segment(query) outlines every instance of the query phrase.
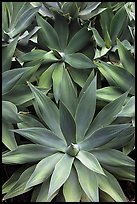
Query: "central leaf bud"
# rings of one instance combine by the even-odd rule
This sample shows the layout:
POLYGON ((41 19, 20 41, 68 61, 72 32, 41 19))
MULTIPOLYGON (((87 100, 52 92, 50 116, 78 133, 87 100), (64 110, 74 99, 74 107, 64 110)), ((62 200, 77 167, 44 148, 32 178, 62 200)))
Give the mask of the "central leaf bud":
POLYGON ((71 143, 68 147, 66 151, 66 153, 72 156, 76 156, 80 150, 77 144, 75 144, 71 143))

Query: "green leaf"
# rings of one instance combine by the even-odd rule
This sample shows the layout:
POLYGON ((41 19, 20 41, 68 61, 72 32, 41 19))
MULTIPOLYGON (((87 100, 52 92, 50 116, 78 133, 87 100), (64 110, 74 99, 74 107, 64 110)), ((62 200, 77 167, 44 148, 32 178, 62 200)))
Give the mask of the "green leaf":
POLYGON ((29 189, 25 190, 25 186, 29 178, 33 172, 35 168, 36 165, 34 165, 30 167, 25 170, 21 175, 15 184, 8 192, 4 197, 3 199, 5 200, 11 198, 12 198, 19 195, 24 193, 32 189, 29 189))
POLYGON ((64 63, 56 63, 54 70, 52 74, 53 84, 53 91, 56 102, 57 104, 61 96, 62 81, 63 75, 64 63))
POLYGON ((127 48, 121 43, 119 39, 117 39, 118 52, 120 57, 120 60, 124 68, 134 76, 135 76, 135 61, 133 56, 129 50, 127 50, 127 48))
POLYGON ((125 69, 118 66, 106 63, 107 62, 99 61, 102 63, 95 63, 97 64, 99 69, 104 76, 108 81, 110 83, 112 83, 110 85, 118 86, 119 87, 124 91, 130 91, 128 92, 134 95, 135 93, 135 77, 132 75, 126 70, 125 69))
POLYGON ((103 164, 111 166, 117 166, 115 167, 121 166, 121 168, 125 166, 126 168, 126 166, 130 167, 128 166, 134 167, 135 163, 134 160, 129 157, 122 152, 119 151, 114 149, 109 149, 105 150, 101 149, 103 150, 93 150, 92 153, 98 160, 103 166, 103 164))
POLYGON ((74 54, 69 54, 65 55, 65 62, 72 66, 74 68, 83 69, 90 68, 94 68, 96 67, 88 57, 81 53, 72 53, 74 54))
POLYGON ((135 146, 135 137, 133 137, 129 142, 128 144, 123 147, 123 153, 127 155, 132 151, 134 150, 135 146))
POLYGON ((134 117, 135 115, 135 96, 132 96, 125 105, 125 107, 124 105, 121 111, 118 115, 120 117, 124 116, 125 117, 134 117))
POLYGON ((91 29, 93 33, 94 38, 98 46, 102 47, 105 46, 105 43, 101 36, 100 36, 98 32, 95 28, 91 27, 91 29))
POLYGON ((37 197, 36 202, 51 202, 54 197, 59 193, 59 190, 57 190, 48 200, 48 192, 50 183, 50 179, 47 179, 46 181, 41 184, 41 187, 39 193, 37 197))
POLYGON ((40 65, 36 65, 31 67, 26 67, 18 68, 10 70, 7 71, 2 74, 2 93, 3 95, 10 91, 15 85, 23 83, 27 83, 25 82, 30 79, 32 76, 37 70, 39 66, 40 65))
POLYGON ((87 151, 91 150, 95 148, 97 148, 105 144, 106 144, 114 138, 117 137, 119 137, 119 135, 122 131, 126 129, 127 130, 130 125, 131 124, 121 124, 117 125, 110 125, 110 126, 98 129, 98 130, 91 134, 92 135, 88 137, 77 145, 81 146, 80 147, 80 149, 83 149, 87 151))
POLYGON ((79 184, 78 177, 75 169, 72 167, 70 174, 68 178, 64 184, 63 187, 63 194, 65 198, 65 201, 68 202, 80 202, 81 196, 81 188, 79 184))
POLYGON ((79 30, 71 39, 64 52, 67 54, 71 54, 76 52, 79 51, 86 46, 89 41, 91 36, 90 35, 90 34, 87 29, 88 28, 83 28, 79 30))
POLYGON ((60 97, 61 103, 62 101, 68 110, 69 110, 73 117, 74 117, 76 109, 77 103, 77 97, 73 83, 69 75, 67 70, 65 68, 63 71, 62 87, 61 99, 60 97), (70 91, 65 91, 68 90, 70 91))
POLYGON ((2 194, 4 194, 10 191, 10 190, 15 184, 21 175, 27 167, 25 166, 23 166, 21 167, 13 173, 11 177, 3 184, 2 189, 2 194))
POLYGON ((52 100, 45 95, 39 90, 32 85, 30 83, 29 86, 35 98, 34 101, 34 107, 38 115, 48 126, 56 135, 62 139, 64 139, 64 135, 63 137, 60 127, 60 124, 59 111, 57 107, 52 100))
POLYGON ((81 161, 81 163, 85 165, 86 167, 95 172, 101 174, 105 175, 101 166, 98 161, 94 155, 86 151, 80 150, 78 154, 76 156, 77 159, 81 161))
POLYGON ((97 94, 96 96, 98 100, 102 100, 108 102, 110 102, 118 98, 122 93, 121 89, 117 87, 111 86, 107 86, 109 87, 105 87, 103 88, 97 89, 97 94))
POLYGON ((58 150, 62 150, 63 151, 66 147, 66 143, 52 132, 49 130, 45 128, 37 127, 29 127, 31 128, 14 129, 13 131, 21 135, 31 141, 37 144, 38 144, 54 148, 58 150))
POLYGON ((19 117, 17 111, 18 113, 17 107, 12 103, 8 101, 2 101, 2 119, 6 121, 8 123, 16 123, 20 121, 19 117))
POLYGON ((125 22, 127 18, 127 16, 126 11, 124 5, 123 7, 119 9, 113 17, 110 24, 110 34, 112 42, 114 42, 118 36, 118 38, 119 38, 124 26, 125 22))
POLYGON ((55 153, 57 154, 54 154, 43 159, 37 164, 35 169, 31 176, 30 177, 26 185, 25 189, 27 189, 31 187, 39 184, 45 181, 51 174, 54 169, 55 166, 58 161, 62 158, 63 154, 59 153, 55 153))
POLYGON ((37 127, 44 128, 44 125, 35 117, 31 114, 30 114, 27 112, 19 112, 19 117, 21 121, 21 122, 17 124, 17 125, 19 129, 24 128, 37 127))
POLYGON ((36 60, 40 60, 40 61, 45 57, 43 56, 47 54, 47 51, 38 49, 34 49, 36 50, 32 50, 31 52, 26 53, 22 55, 21 55, 19 59, 23 61, 24 62, 36 60))
POLYGON ((74 164, 77 172, 79 181, 82 188, 88 197, 92 202, 99 202, 99 197, 98 186, 96 177, 95 173, 87 168, 77 160, 75 160, 74 164))
POLYGON ((125 100, 127 96, 127 92, 123 94, 119 97, 105 106, 96 116, 90 126, 86 134, 86 138, 87 137, 93 133, 93 132, 101 127, 111 124, 111 123, 115 118, 122 108, 122 104, 123 105, 125 100))
POLYGON ((124 130, 119 133, 119 137, 116 137, 114 138, 110 141, 104 145, 103 144, 100 148, 104 149, 109 148, 119 149, 128 144, 129 142, 133 137, 134 131, 135 133, 135 128, 131 126, 130 127, 124 130))
POLYGON ((9 130, 14 128, 13 127, 11 124, 7 123, 4 121, 2 123, 2 141, 6 147, 10 150, 12 150, 16 148, 17 146, 16 139, 15 141, 14 133, 13 133, 9 130))
POLYGON ((41 17, 39 16, 41 15, 37 15, 37 22, 39 27, 40 25, 41 29, 39 30, 41 30, 43 34, 42 38, 43 36, 43 43, 49 47, 51 49, 55 49, 59 51, 60 51, 60 48, 58 36, 54 28, 45 20, 41 17))
MULTIPOLYGON (((106 165, 103 164, 103 167, 106 169, 116 177, 116 178, 120 180, 124 180, 125 182, 125 180, 133 182, 135 182, 135 168, 134 168, 130 166, 122 167, 123 168, 114 166, 106 165)), ((112 187, 112 184, 111 185, 112 187)))
POLYGON ((127 202, 127 200, 118 182, 113 175, 108 172, 105 170, 104 170, 106 175, 108 176, 106 177, 99 174, 96 174, 98 183, 100 189, 108 194, 117 202, 127 202))
POLYGON ((61 47, 61 48, 63 52, 66 47, 68 41, 69 31, 68 22, 66 18, 58 13, 59 12, 53 11, 55 12, 54 16, 55 14, 55 21, 54 28, 58 35, 59 40, 61 47))
POLYGON ((56 63, 53 64, 47 69, 43 72, 39 78, 39 82, 38 86, 41 88, 46 88, 50 89, 52 85, 52 74, 56 66, 56 63))
POLYGON ((61 101, 60 104, 60 126, 63 134, 66 140, 68 145, 70 145, 72 143, 76 143, 75 137, 76 131, 76 125, 74 120, 70 112, 69 111, 61 101))
POLYGON ((96 76, 91 82, 87 89, 86 88, 85 92, 80 99, 79 103, 78 104, 75 117, 76 125, 76 135, 77 141, 81 141, 84 137, 85 133, 87 130, 93 118, 95 112, 96 102, 96 76), (83 111, 84 109, 84 113, 83 111))
POLYGON ((64 155, 60 161, 56 164, 55 168, 51 177, 50 185, 48 194, 48 198, 50 198, 56 191, 57 190, 63 185, 68 178, 70 174, 72 166, 74 159, 75 158, 68 155, 69 154, 64 154, 64 155))
POLYGON ((17 22, 15 27, 10 30, 9 34, 12 38, 13 37, 22 32, 30 25, 36 14, 39 9, 39 7, 35 8, 31 8, 22 13, 22 14, 19 18, 17 22))
POLYGON ((2 48, 2 70, 3 72, 9 70, 11 67, 12 59, 17 45, 18 39, 18 37, 16 37, 11 43, 6 46, 7 47, 2 48))
MULTIPOLYGON (((97 8, 95 9, 94 9, 85 13, 85 9, 79 12, 79 17, 84 20, 88 20, 94 17, 95 16, 96 16, 105 10, 107 8, 97 8)), ((91 2, 93 3, 97 3, 97 2, 91 2)), ((99 3, 101 2, 98 2, 98 4, 99 3)))
POLYGON ((35 162, 40 160, 52 154, 58 152, 55 149, 47 147, 41 145, 33 144, 24 144, 26 145, 21 145, 17 147, 17 148, 13 150, 3 154, 2 157, 2 162, 5 164, 22 164, 31 162, 35 162), (37 155, 36 153, 37 151, 37 155), (35 154, 35 158, 34 156, 35 154))

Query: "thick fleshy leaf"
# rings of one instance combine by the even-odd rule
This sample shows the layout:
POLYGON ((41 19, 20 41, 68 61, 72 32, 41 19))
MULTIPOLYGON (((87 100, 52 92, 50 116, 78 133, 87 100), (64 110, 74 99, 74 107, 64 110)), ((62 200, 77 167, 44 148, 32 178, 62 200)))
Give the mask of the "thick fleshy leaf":
POLYGON ((81 196, 81 188, 79 184, 78 177, 75 169, 72 166, 71 172, 67 180, 66 181, 63 186, 63 194, 65 198, 65 201, 68 202, 80 202, 81 196))
POLYGON ((6 94, 8 92, 16 85, 20 83, 26 83, 26 81, 30 79, 32 76, 37 70, 39 66, 40 65, 36 65, 31 67, 26 67, 18 68, 10 70, 7 71, 2 74, 2 94, 6 94))
POLYGON ((120 97, 121 93, 122 95, 122 90, 120 88, 112 86, 107 86, 109 87, 105 87, 103 88, 97 89, 97 94, 96 96, 98 100, 102 100, 108 102, 110 102, 114 100, 119 97, 120 97))
POLYGON ((18 112, 17 108, 14 104, 9 101, 2 101, 2 119, 6 121, 8 124, 8 122, 11 123, 16 123, 20 121, 19 117, 17 112, 18 112))
POLYGON ((79 30, 71 39, 64 52, 67 54, 71 54, 77 52, 86 46, 87 43, 89 42, 91 35, 86 28, 83 28, 79 30))
POLYGON ((86 193, 82 190, 81 201, 82 202, 91 202, 93 200, 89 199, 89 198, 86 193))
POLYGON ((13 129, 13 126, 10 124, 3 121, 2 124, 2 141, 6 147, 10 150, 12 150, 16 148, 17 146, 16 139, 15 141, 14 133, 13 133, 9 130, 13 129))
POLYGON ((33 85, 29 84, 29 86, 35 98, 34 101, 34 106, 36 111, 38 115, 49 127, 57 136, 64 139, 63 135, 60 128, 60 124, 59 111, 57 107, 51 99, 49 98, 36 88, 33 85))
POLYGON ((76 139, 78 142, 82 140, 84 137, 85 133, 87 130, 93 118, 95 112, 96 102, 96 76, 91 82, 87 89, 86 88, 85 92, 80 99, 79 103, 78 104, 75 117, 76 125, 76 139), (84 113, 83 111, 84 109, 84 113))
POLYGON ((92 202, 99 202, 99 197, 98 186, 96 177, 95 173, 87 168, 77 160, 75 160, 74 164, 77 172, 79 181, 82 188, 86 194, 92 202))
POLYGON ((129 50, 127 50, 127 48, 121 43, 119 39, 117 39, 118 52, 120 57, 120 60, 123 65, 124 68, 134 76, 135 76, 135 61, 133 56, 129 50))
POLYGON ((105 42, 99 34, 97 30, 95 28, 91 28, 91 29, 93 33, 94 38, 96 41, 97 45, 101 47, 105 46, 105 42))
POLYGON ((73 117, 74 117, 76 109, 77 103, 77 95, 72 81, 69 75, 67 70, 66 69, 62 70, 64 71, 63 75, 62 84, 62 91, 60 100, 62 101, 68 110, 69 110, 73 117), (67 90, 69 91, 66 91, 67 90))
POLYGON ((3 199, 5 200, 16 196, 24 193, 32 189, 29 189, 25 190, 25 187, 27 182, 29 178, 33 172, 35 168, 36 165, 34 165, 30 167, 25 170, 21 175, 15 184, 8 192, 4 197, 3 199))
POLYGON ((103 144, 100 148, 104 149, 109 148, 119 149, 128 144, 129 142, 133 137, 135 130, 135 128, 131 126, 130 127, 120 132, 119 133, 119 137, 116 137, 114 138, 110 141, 104 145, 103 144))
POLYGON ((111 124, 111 123, 115 118, 122 108, 122 104, 123 105, 127 95, 127 93, 122 94, 120 97, 119 97, 105 106, 97 115, 91 124, 86 135, 87 136, 91 135, 93 132, 101 127, 111 124))
POLYGON ((39 30, 41 30, 43 34, 42 38, 43 36, 43 43, 49 47, 49 48, 53 49, 60 50, 60 48, 58 36, 54 28, 45 20, 39 15, 37 15, 37 22, 39 27, 40 25, 41 29, 39 30))
POLYGON ((46 56, 47 52, 48 51, 38 49, 34 49, 36 50, 33 50, 30 52, 24 54, 20 56, 20 60, 22 60, 24 62, 35 60, 40 60, 40 62, 43 58, 45 54, 46 56))
POLYGON ((123 148, 123 153, 127 155, 135 149, 135 138, 133 135, 133 138, 129 141, 130 142, 126 144, 123 148))
POLYGON ((118 115, 118 116, 123 117, 121 116, 128 117, 134 117, 135 115, 135 96, 132 96, 125 105, 125 107, 124 105, 121 111, 118 115))
POLYGON ((113 175, 108 172, 105 170, 104 170, 106 175, 107 175, 106 177, 99 174, 96 174, 97 179, 98 183, 100 189, 108 194, 117 202, 127 202, 127 200, 118 182, 113 175))
POLYGON ((91 133, 93 134, 81 142, 77 144, 81 147, 79 148, 87 151, 91 150, 95 148, 97 148, 107 143, 113 139, 113 138, 118 137, 119 139, 119 133, 120 133, 124 130, 129 128, 130 124, 121 124, 117 125, 111 125, 107 127, 101 128, 93 133, 91 133))
POLYGON ((17 124, 17 125, 19 129, 24 128, 37 127, 44 128, 44 125, 35 117, 33 116, 35 115, 30 114, 27 112, 19 112, 19 117, 21 121, 21 122, 17 124))
POLYGON ((63 63, 56 63, 54 70, 52 74, 53 84, 53 91, 56 102, 57 104, 61 96, 62 85, 63 71, 65 64, 63 63))
POLYGON ((38 86, 42 88, 46 88, 50 89, 52 85, 52 74, 56 66, 56 63, 55 63, 51 65, 48 69, 43 72, 39 78, 39 82, 38 86))
POLYGON ((119 9, 113 17, 110 25, 110 35, 113 42, 115 41, 118 36, 118 39, 120 35, 124 26, 125 22, 127 18, 127 16, 126 11, 124 6, 121 6, 123 7, 119 9))
POLYGON ((64 155, 60 161, 56 164, 55 168, 51 177, 50 185, 48 194, 48 198, 49 198, 63 185, 68 178, 70 174, 72 166, 74 159, 75 158, 68 155, 69 154, 64 154, 64 155))
POLYGON ((128 92, 134 95, 135 93, 135 77, 128 72, 128 71, 121 67, 114 65, 106 63, 107 62, 100 61, 100 63, 95 63, 97 64, 99 69, 104 76, 108 81, 110 83, 112 83, 110 85, 118 86, 119 87, 124 91, 130 91, 128 92))
POLYGON ((60 126, 63 134, 66 140, 68 145, 70 145, 72 143, 76 143, 75 135, 76 133, 76 125, 74 120, 70 112, 69 111, 61 101, 60 104, 60 126))
POLYGON ((58 153, 54 154, 43 159, 37 164, 35 169, 33 173, 29 179, 27 183, 25 188, 27 189, 31 187, 39 184, 45 181, 51 174, 54 169, 55 166, 58 161, 62 158, 63 154, 61 153, 58 153))
MULTIPOLYGON (((121 180, 125 180, 133 182, 135 182, 135 168, 134 168, 130 166, 122 167, 123 168, 119 167, 107 165, 104 165, 103 163, 103 167, 114 175, 117 179, 121 180)), ((112 184, 111 185, 112 187, 112 184)))
POLYGON ((62 150, 62 151, 67 147, 65 142, 57 136, 52 132, 49 130, 45 128, 35 127, 29 127, 31 128, 14 129, 13 131, 21 135, 31 141, 37 144, 43 145, 49 147, 54 148, 58 150, 62 150))
POLYGON ((74 68, 82 69, 91 68, 95 68, 96 66, 87 56, 81 53, 72 53, 74 54, 69 54, 65 55, 65 62, 72 66, 74 68))
POLYGON ((83 164, 88 168, 93 171, 97 173, 105 175, 104 174, 103 170, 100 164, 94 155, 86 151, 80 150, 78 154, 76 156, 77 159, 81 161, 82 165, 83 164))
POLYGON ((2 189, 2 194, 4 194, 10 191, 10 190, 15 184, 21 175, 27 167, 26 166, 22 166, 22 167, 15 171, 9 179, 3 184, 2 189))
POLYGON ((50 183, 50 179, 48 178, 46 181, 41 184, 40 190, 37 197, 36 202, 51 202, 54 197, 59 193, 59 190, 57 190, 48 200, 48 192, 50 183))
POLYGON ((67 19, 63 16, 59 14, 60 13, 54 11, 55 13, 55 21, 54 28, 58 35, 59 40, 62 51, 64 51, 64 50, 66 47, 68 39, 69 31, 68 23, 67 19))
POLYGON ((3 154, 2 158, 2 162, 5 164, 22 164, 31 162, 35 162, 40 160, 52 154, 58 152, 55 149, 47 147, 41 145, 33 144, 24 144, 26 145, 21 145, 17 147, 17 148, 13 150, 3 154), (36 153, 37 151, 37 155, 36 153))
POLYGON ((105 150, 101 149, 103 150, 95 150, 91 151, 93 155, 97 158, 99 162, 103 165, 103 164, 113 166, 117 166, 115 167, 121 166, 121 168, 125 166, 130 166, 134 167, 135 163, 134 160, 129 157, 122 152, 119 151, 114 149, 109 149, 105 150))
POLYGON ((12 58, 13 56, 17 45, 18 37, 16 37, 10 44, 9 43, 7 47, 2 48, 2 70, 3 72, 9 70, 11 68, 12 58))

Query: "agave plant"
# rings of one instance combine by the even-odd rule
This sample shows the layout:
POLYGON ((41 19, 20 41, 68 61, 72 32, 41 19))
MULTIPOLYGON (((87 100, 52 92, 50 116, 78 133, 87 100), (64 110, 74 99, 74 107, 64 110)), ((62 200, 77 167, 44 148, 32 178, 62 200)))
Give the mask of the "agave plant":
MULTIPOLYGON (((4 164, 25 164, 15 172, 7 182, 3 186, 4 200, 21 194, 33 189, 32 199, 31 202, 52 202, 54 198, 70 202, 100 202, 100 195, 105 198, 105 201, 112 200, 118 202, 126 202, 127 200, 117 180, 118 179, 134 181, 134 160, 122 153, 121 149, 131 138, 134 132, 134 128, 131 123, 123 124, 112 124, 120 111, 127 96, 127 92, 108 104, 100 111, 96 112, 96 75, 92 80, 88 79, 85 85, 81 91, 77 100, 73 116, 66 104, 59 100, 59 107, 48 97, 30 83, 28 81, 28 84, 34 96, 33 104, 39 120, 28 115, 20 115, 21 122, 18 123, 18 129, 10 130, 16 134, 16 137, 25 137, 30 142, 18 146, 13 150, 5 152, 2 159, 4 164)), ((69 89, 67 95, 73 98, 73 95, 69 89)), ((65 69, 63 73, 67 73, 65 69)))

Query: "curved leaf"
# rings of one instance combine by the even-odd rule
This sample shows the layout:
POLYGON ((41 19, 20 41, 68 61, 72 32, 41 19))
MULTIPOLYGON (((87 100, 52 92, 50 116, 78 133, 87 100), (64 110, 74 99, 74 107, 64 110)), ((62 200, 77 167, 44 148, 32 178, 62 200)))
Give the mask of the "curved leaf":
POLYGON ((125 105, 125 107, 124 105, 121 111, 118 115, 120 117, 124 116, 125 117, 134 117, 135 115, 135 96, 132 96, 125 105))
POLYGON ((26 145, 21 145, 17 147, 17 148, 13 150, 3 154, 2 157, 2 162, 5 164, 22 164, 31 162, 35 162, 40 160, 52 154, 57 152, 56 150, 51 148, 40 145, 34 144, 24 144, 26 145), (37 155, 36 153, 37 151, 37 155), (35 154, 35 158, 34 156, 35 154))
POLYGON ((58 161, 62 158, 63 154, 59 153, 55 153, 57 154, 54 154, 43 159, 37 164, 35 169, 31 176, 30 177, 26 185, 25 189, 27 189, 31 187, 39 184, 45 181, 51 174, 54 169, 55 166, 58 161))
POLYGON ((127 50, 127 48, 121 43, 119 39, 117 39, 118 52, 120 57, 120 60, 123 65, 124 68, 134 76, 135 76, 135 61, 133 56, 129 50, 127 50))
POLYGON ((96 174, 98 182, 99 188, 103 191, 110 195, 116 202, 127 202, 127 200, 118 182, 113 175, 108 172, 105 170, 104 170, 106 175, 108 176, 106 177, 99 174, 96 174))
POLYGON ((97 66, 95 65, 94 65, 90 59, 85 55, 81 53, 72 53, 74 54, 69 54, 65 55, 65 62, 72 66, 74 68, 83 69, 90 68, 94 68, 97 66))
POLYGON ((57 190, 63 185, 68 178, 70 174, 72 166, 74 159, 75 158, 68 155, 69 154, 64 154, 64 155, 60 161, 56 164, 55 168, 51 177, 50 185, 48 194, 48 198, 50 198, 56 191, 57 190))
POLYGON ((95 172, 101 174, 105 175, 101 166, 98 161, 94 155, 86 151, 80 150, 78 154, 76 156, 77 159, 81 161, 81 163, 85 165, 86 167, 95 172))
POLYGON ((83 28, 79 30, 71 39, 64 52, 67 54, 71 54, 76 52, 80 50, 85 46, 86 46, 86 45, 89 41, 91 36, 90 34, 86 28, 83 28))
POLYGON ((31 141, 37 144, 43 145, 49 147, 55 148, 56 149, 61 150, 63 151, 66 147, 66 143, 57 136, 52 132, 49 130, 45 128, 37 127, 30 127, 30 128, 14 129, 13 131, 21 135, 31 141))
POLYGON ((82 188, 88 197, 92 202, 99 202, 99 197, 98 186, 96 177, 95 173, 87 168, 77 160, 75 160, 74 164, 77 172, 79 181, 82 188))
POLYGON ((116 167, 121 166, 121 168, 125 166, 130 166, 134 167, 135 165, 135 164, 134 160, 129 157, 122 152, 119 151, 114 149, 109 149, 105 150, 101 149, 103 150, 93 150, 92 153, 98 160, 102 165, 105 164, 105 165, 116 166, 116 167))
POLYGON ((62 82, 63 75, 64 63, 56 63, 54 70, 52 74, 53 84, 53 91, 56 102, 57 104, 61 96, 62 85, 61 81, 62 82))
POLYGON ((41 28, 40 30, 42 31, 43 35, 43 40, 46 46, 47 45, 49 48, 54 49, 55 49, 59 51, 60 49, 59 41, 58 36, 54 28, 45 20, 39 15, 37 15, 37 20, 38 26, 42 27, 41 28))
POLYGON ((95 112, 96 102, 96 76, 91 82, 87 89, 86 89, 79 102, 76 111, 75 119, 76 123, 76 139, 78 142, 82 140, 84 137, 85 133, 87 130, 93 118, 95 112), (83 111, 84 109, 84 113, 83 111))
POLYGON ((130 125, 131 124, 121 124, 117 125, 111 125, 107 127, 98 129, 98 130, 93 133, 92 134, 92 135, 87 138, 86 139, 79 143, 78 144, 80 147, 80 149, 83 149, 87 151, 94 149, 106 144, 114 138, 117 137, 119 138, 119 134, 126 129, 127 130, 130 125))
POLYGON ((35 98, 34 101, 34 107, 36 111, 39 116, 49 127, 57 136, 63 139, 64 139, 64 137, 61 131, 60 126, 59 115, 59 111, 57 107, 52 100, 45 95, 39 90, 32 85, 30 83, 29 86, 35 98))
POLYGON ((65 201, 68 202, 80 202, 81 196, 81 188, 79 184, 78 177, 75 169, 72 167, 70 174, 68 178, 64 184, 63 187, 63 194, 65 198, 65 201))
POLYGON ((10 150, 12 150, 16 148, 17 146, 16 139, 15 141, 14 133, 13 133, 9 130, 14 128, 13 127, 12 125, 7 123, 3 121, 2 124, 2 141, 6 147, 10 150))
POLYGON ((34 165, 30 167, 25 170, 21 175, 15 184, 8 192, 4 197, 3 199, 5 200, 16 196, 24 193, 30 190, 30 189, 25 190, 25 186, 29 178, 33 172, 35 168, 35 165, 34 165))
POLYGON ((86 134, 86 136, 88 136, 92 134, 93 132, 101 127, 111 124, 111 123, 115 118, 122 108, 122 104, 123 105, 125 100, 127 96, 127 92, 123 94, 119 97, 105 106, 97 115, 94 119, 89 128, 86 134))

